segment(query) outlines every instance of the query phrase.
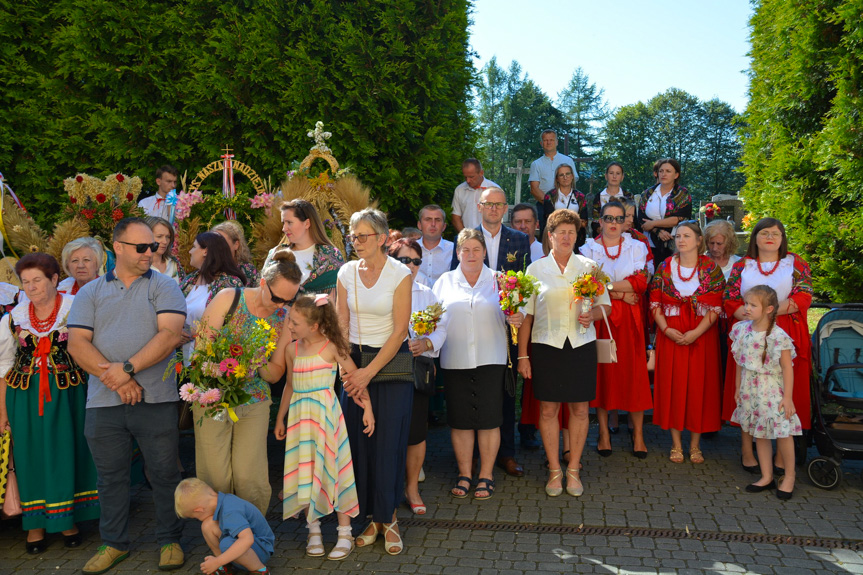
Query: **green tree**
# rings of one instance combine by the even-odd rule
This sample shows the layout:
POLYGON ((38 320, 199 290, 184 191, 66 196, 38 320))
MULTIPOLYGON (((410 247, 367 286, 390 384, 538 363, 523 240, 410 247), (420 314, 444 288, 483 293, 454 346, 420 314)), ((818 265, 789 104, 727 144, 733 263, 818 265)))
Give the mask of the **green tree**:
POLYGON ((693 187, 701 191, 705 199, 717 194, 737 193, 742 186, 744 179, 739 170, 740 166, 741 142, 739 135, 740 122, 739 117, 730 105, 717 99, 703 103, 704 128, 700 137, 702 146, 699 158, 692 167, 691 172, 695 174, 693 187))
POLYGON ((863 141, 859 127, 863 99, 859 91, 863 69, 863 32, 860 27, 861 0, 804 1, 792 3, 776 0, 760 0, 751 21, 752 60, 749 104, 745 114, 743 169, 747 181, 742 192, 745 205, 755 218, 770 216, 780 219, 788 230, 790 248, 810 262, 815 290, 834 301, 862 301, 863 293, 863 210, 859 209, 863 193, 863 141))
POLYGON ((603 124, 610 118, 610 112, 607 104, 604 99, 604 89, 598 88, 595 83, 591 83, 589 77, 579 66, 574 72, 567 86, 558 96, 557 106, 561 110, 568 125, 567 133, 569 137, 570 149, 570 155, 580 157, 592 154, 598 151, 601 144, 600 131, 603 124))
POLYGON ((278 182, 292 162, 305 156, 311 144, 305 133, 320 119, 335 136, 331 146, 341 163, 351 165, 397 223, 414 220, 416 209, 458 184, 460 163, 475 146, 468 102, 473 76, 467 36, 468 0, 363 0, 335 3, 322 0, 224 3, 211 0, 133 2, 126 0, 22 0, 0 6, 2 37, 21 40, 1 42, 0 77, 14 79, 14 89, 0 93, 0 108, 13 111, 13 119, 0 129, 0 167, 26 203, 40 203, 35 215, 47 225, 65 201, 61 180, 83 170, 99 176, 115 171, 141 176, 151 188, 154 169, 167 161, 191 173, 218 157, 225 144, 233 146, 237 158, 278 182))
POLYGON ((639 193, 655 183, 652 173, 652 165, 660 155, 655 146, 653 136, 652 114, 648 106, 641 101, 618 109, 605 125, 603 131, 603 147, 601 153, 602 162, 617 161, 623 164, 626 174, 623 187, 635 193, 639 193))

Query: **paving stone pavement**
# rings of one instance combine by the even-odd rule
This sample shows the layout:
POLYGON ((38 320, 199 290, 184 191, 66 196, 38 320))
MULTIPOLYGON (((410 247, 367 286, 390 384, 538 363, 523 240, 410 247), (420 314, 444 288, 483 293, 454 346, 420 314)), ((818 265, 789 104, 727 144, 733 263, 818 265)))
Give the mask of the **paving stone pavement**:
MULTIPOLYGON (((511 478, 496 469, 497 490, 491 501, 455 500, 447 494, 456 475, 448 430, 439 426, 430 431, 425 483, 420 488, 429 510, 425 517, 413 517, 405 506, 399 512, 406 548, 402 556, 387 556, 380 542, 368 549, 357 549, 344 563, 304 557, 306 531, 301 520, 282 520, 277 502, 268 518, 277 536, 276 552, 269 565, 273 574, 361 573, 492 574, 600 573, 605 574, 710 573, 807 574, 811 573, 863 573, 863 462, 844 462, 842 485, 830 492, 812 486, 801 467, 792 501, 782 503, 770 492, 749 495, 742 489, 755 479, 739 466, 739 431, 725 427, 715 438, 702 440, 706 463, 674 465, 667 460, 670 436, 652 425, 645 430, 650 453, 645 461, 631 456, 625 426, 613 439, 614 455, 601 459, 595 452, 597 429, 592 423, 583 465, 584 496, 549 498, 544 492, 545 471, 543 451, 518 453, 527 470, 524 478, 511 478)), ((97 523, 82 525, 87 541, 82 549, 66 550, 56 535, 48 551, 35 558, 26 554, 19 520, 0 521, 0 573, 76 574, 99 545, 97 523)), ((158 570, 151 491, 143 487, 135 488, 131 503, 131 531, 134 541, 130 557, 110 572, 118 575, 152 573, 158 570)), ((197 522, 189 521, 182 542, 187 554, 187 564, 176 573, 197 573, 206 551, 197 522)), ((269 455, 275 494, 279 490, 282 463, 281 446, 271 438, 269 455)), ((193 438, 187 434, 181 438, 181 454, 187 469, 194 469, 193 438)), ((335 521, 325 521, 323 530, 328 550, 335 542, 335 521)))

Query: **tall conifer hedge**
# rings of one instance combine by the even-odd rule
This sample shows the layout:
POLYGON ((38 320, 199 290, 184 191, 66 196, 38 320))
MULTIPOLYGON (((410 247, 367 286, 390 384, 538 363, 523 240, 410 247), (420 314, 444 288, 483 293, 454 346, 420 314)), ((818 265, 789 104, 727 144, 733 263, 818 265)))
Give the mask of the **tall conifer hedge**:
POLYGON ((747 183, 743 191, 746 206, 756 217, 775 216, 788 227, 791 248, 811 263, 816 291, 835 301, 863 301, 863 116, 863 29, 860 25, 863 0, 760 0, 752 20, 752 71, 743 160, 747 183))
POLYGON ((65 201, 61 180, 80 171, 101 175, 117 171, 141 176, 151 189, 155 168, 167 162, 191 173, 218 157, 225 143, 234 147, 237 158, 279 183, 293 160, 303 158, 312 144, 305 134, 320 119, 334 135, 331 146, 342 164, 350 164, 387 211, 408 221, 419 206, 433 200, 446 204, 460 178, 460 165, 473 146, 468 100, 473 75, 468 44, 468 0, 281 0, 220 2, 213 0, 16 0, 0 7, 0 169, 42 224, 49 224, 65 201))

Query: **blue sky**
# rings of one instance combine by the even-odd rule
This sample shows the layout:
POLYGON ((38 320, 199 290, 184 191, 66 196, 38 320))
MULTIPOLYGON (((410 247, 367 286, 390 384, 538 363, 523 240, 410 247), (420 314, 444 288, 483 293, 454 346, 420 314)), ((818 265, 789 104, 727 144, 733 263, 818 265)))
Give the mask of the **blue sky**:
POLYGON ((613 108, 644 101, 672 87, 682 89, 704 100, 719 98, 741 113, 746 107, 748 79, 745 73, 749 65, 748 22, 753 10, 749 0, 609 0, 605 2, 588 2, 581 0, 554 0, 531 3, 513 0, 474 0, 470 43, 479 56, 474 65, 479 69, 495 55, 501 67, 507 68, 512 60, 517 60, 528 75, 553 101, 566 85, 576 67, 581 66, 593 82, 605 90, 605 98, 613 108))

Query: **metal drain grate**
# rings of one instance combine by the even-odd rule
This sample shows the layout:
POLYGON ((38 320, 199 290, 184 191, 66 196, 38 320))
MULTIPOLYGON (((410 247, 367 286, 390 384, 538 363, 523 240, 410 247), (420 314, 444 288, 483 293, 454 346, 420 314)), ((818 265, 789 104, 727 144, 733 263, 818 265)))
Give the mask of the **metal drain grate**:
POLYGON ((857 551, 863 550, 863 541, 831 538, 815 538, 811 537, 719 532, 671 529, 611 527, 576 526, 566 525, 548 525, 496 522, 482 522, 409 518, 399 520, 399 525, 405 527, 419 527, 429 529, 450 529, 537 533, 542 534, 555 534, 641 537, 730 542, 779 544, 830 549, 847 549, 857 551))

